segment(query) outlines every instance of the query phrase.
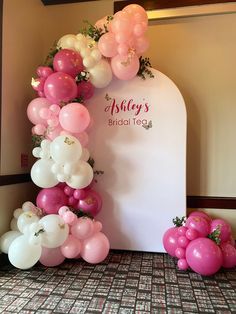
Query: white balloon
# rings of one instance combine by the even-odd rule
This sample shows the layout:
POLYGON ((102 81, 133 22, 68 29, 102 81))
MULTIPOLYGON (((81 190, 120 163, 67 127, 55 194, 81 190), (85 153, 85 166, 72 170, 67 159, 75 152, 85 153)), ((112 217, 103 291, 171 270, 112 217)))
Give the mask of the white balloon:
POLYGON ((97 88, 103 88, 107 86, 108 86, 112 79, 112 73, 111 68, 108 62, 104 60, 102 60, 96 64, 96 66, 90 69, 90 80, 93 85, 97 88))
POLYGON ((86 44, 82 41, 77 40, 75 43, 75 47, 74 45, 76 51, 80 52, 81 50, 86 48, 86 44))
POLYGON ((23 212, 19 217, 17 221, 17 225, 21 233, 26 233, 28 228, 29 228, 30 224, 34 223, 39 221, 39 217, 34 213, 30 211, 26 211, 28 212, 23 212))
POLYGON ((82 147, 78 139, 73 136, 69 135, 60 135, 53 140, 50 147, 50 154, 54 161, 58 163, 63 164, 67 162, 71 163, 77 161, 80 157, 82 153, 82 147))
POLYGON ((96 61, 93 57, 89 56, 86 56, 83 60, 83 65, 87 68, 91 68, 95 66, 97 62, 96 61))
POLYGON ((14 231, 19 231, 19 229, 17 225, 17 220, 14 216, 14 219, 13 217, 10 223, 10 229, 14 231))
POLYGON ((22 210, 26 212, 27 211, 33 211, 35 209, 35 205, 31 202, 29 201, 25 201, 27 202, 24 202, 22 206, 22 210))
POLYGON ((81 42, 86 42, 86 38, 83 34, 79 33, 76 35, 77 40, 81 42))
MULTIPOLYGON (((72 175, 76 170, 77 166, 77 162, 75 163, 65 163, 64 168, 64 174, 68 175, 72 175)), ((83 155, 83 151, 82 149, 82 154, 81 159, 83 155)))
POLYGON ((90 56, 94 58, 96 61, 97 62, 99 62, 101 60, 102 56, 99 50, 97 49, 93 49, 93 51, 92 51, 90 56))
POLYGON ((40 158, 40 154, 42 150, 40 147, 35 147, 32 151, 32 155, 37 158, 40 158))
POLYGON ((21 214, 23 213, 23 209, 22 208, 18 208, 14 210, 13 215, 17 220, 20 215, 21 214))
POLYGON ((67 238, 69 233, 69 228, 68 226, 59 215, 51 214, 48 215, 43 217, 39 222, 42 226, 45 232, 41 234, 42 242, 42 246, 44 247, 51 248, 55 248, 62 245, 67 238))
POLYGON ((93 170, 91 166, 86 162, 81 160, 78 165, 77 167, 77 171, 71 176, 69 180, 66 181, 67 185, 68 185, 73 188, 77 189, 81 189, 86 187, 92 182, 93 178, 93 170))
POLYGON ((75 43, 77 40, 76 36, 72 34, 67 34, 60 38, 60 40, 58 42, 57 46, 63 48, 74 49, 75 43))
POLYGON ((29 243, 28 238, 26 235, 22 235, 18 237, 11 243, 11 244, 9 248, 8 255, 9 260, 13 266, 14 266, 20 269, 26 269, 30 268, 35 265, 38 261, 41 255, 42 250, 41 245, 33 245, 29 243))
POLYGON ((21 235, 22 234, 18 231, 14 231, 9 231, 3 234, 0 239, 0 250, 4 253, 8 254, 9 248, 12 243, 15 239, 21 235))
POLYGON ((82 58, 89 57, 91 53, 91 50, 88 48, 83 48, 82 50, 81 48, 80 54, 82 58))
POLYGON ((31 178, 34 183, 38 186, 42 188, 48 188, 53 187, 58 184, 58 180, 57 180, 55 175, 52 173, 51 168, 54 163, 52 160, 42 159, 39 160, 35 162, 35 163, 31 169, 31 178))
POLYGON ((62 173, 58 173, 60 174, 56 174, 58 175, 56 176, 58 181, 64 183, 62 182, 66 182, 70 177, 70 175, 62 173))
POLYGON ((89 160, 90 154, 87 148, 83 148, 82 153, 81 160, 88 162, 87 161, 89 160))

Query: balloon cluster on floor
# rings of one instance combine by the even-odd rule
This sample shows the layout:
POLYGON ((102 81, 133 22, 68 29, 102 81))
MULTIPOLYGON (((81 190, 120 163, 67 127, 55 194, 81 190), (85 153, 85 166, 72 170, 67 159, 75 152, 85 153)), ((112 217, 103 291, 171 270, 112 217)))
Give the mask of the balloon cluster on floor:
POLYGON ((231 225, 223 219, 212 219, 209 215, 202 211, 195 211, 190 214, 185 223, 184 222, 184 216, 181 220, 177 217, 173 221, 176 226, 169 229, 164 233, 163 242, 164 247, 167 253, 173 257, 179 258, 177 264, 179 269, 184 270, 191 269, 195 272, 207 276, 215 274, 221 267, 228 268, 232 268, 236 266, 236 246, 232 234, 231 225))
POLYGON ((39 261, 46 266, 55 266, 61 264, 65 258, 76 258, 81 257, 89 263, 98 263, 105 259, 109 251, 109 239, 101 232, 102 224, 93 218, 101 211, 102 201, 100 196, 94 189, 94 172, 89 152, 86 147, 88 143, 88 131, 92 124, 90 115, 85 102, 93 97, 95 88, 105 88, 111 82, 113 75, 120 80, 129 80, 136 76, 140 70, 140 64, 141 54, 147 50, 149 44, 145 34, 148 22, 147 14, 141 6, 134 4, 127 6, 113 16, 105 17, 76 35, 68 34, 60 38, 55 49, 50 52, 45 63, 36 69, 37 77, 32 79, 31 84, 38 96, 30 102, 27 108, 27 116, 33 125, 32 134, 35 144, 32 154, 37 159, 31 170, 31 177, 33 182, 42 189, 37 196, 36 206, 30 202, 26 202, 19 208, 14 211, 14 217, 11 222, 11 230, 3 235, 0 240, 0 249, 7 254, 11 263, 17 268, 26 269, 31 267, 39 261))

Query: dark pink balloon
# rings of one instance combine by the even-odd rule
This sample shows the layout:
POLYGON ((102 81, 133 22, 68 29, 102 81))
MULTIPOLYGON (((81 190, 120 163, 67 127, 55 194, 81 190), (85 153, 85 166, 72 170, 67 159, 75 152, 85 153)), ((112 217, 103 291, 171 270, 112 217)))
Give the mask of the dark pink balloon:
POLYGON ((190 216, 192 217, 188 217, 188 218, 185 225, 188 228, 196 230, 198 232, 199 236, 203 237, 207 236, 210 232, 210 225, 205 218, 198 216, 190 216))
POLYGON ((188 239, 184 236, 180 236, 178 239, 178 243, 179 247, 184 248, 186 248, 188 245, 190 241, 189 239, 188 239))
POLYGON ((216 230, 218 228, 220 231, 220 235, 219 237, 222 242, 225 242, 229 240, 232 234, 232 231, 231 226, 228 222, 223 219, 213 219, 210 226, 210 232, 212 232, 216 230))
POLYGON ((63 49, 56 53, 54 57, 53 62, 53 67, 55 71, 59 72, 63 72, 68 74, 72 77, 75 78, 83 69, 83 62, 82 58, 78 52, 68 49, 63 49))
POLYGON ((87 100, 91 98, 94 94, 94 87, 91 83, 90 81, 81 81, 77 86, 77 96, 78 98, 81 97, 84 99, 82 100, 87 100))
POLYGON ((82 189, 76 189, 75 191, 74 189, 73 197, 78 200, 84 199, 86 196, 86 191, 82 189))
POLYGON ((58 72, 51 74, 46 80, 44 84, 44 91, 46 98, 52 102, 53 103, 58 104, 61 102, 68 102, 76 98, 77 94, 77 86, 75 80, 69 75, 65 73, 61 72, 58 72))
POLYGON ((44 89, 44 84, 46 80, 46 78, 42 77, 37 78, 35 79, 33 84, 31 84, 33 89, 36 91, 40 92, 42 93, 44 89))
POLYGON ((208 238, 197 238, 189 243, 186 249, 186 259, 188 263, 192 270, 202 275, 207 276, 215 274, 221 267, 223 262, 223 258, 221 250, 216 244, 215 242, 208 238))
POLYGON ((189 217, 193 216, 202 217, 206 219, 209 223, 212 221, 211 217, 206 213, 202 211, 193 211, 195 212, 191 212, 189 215, 189 217))
POLYGON ((53 187, 51 188, 46 188, 41 190, 38 195, 36 201, 37 207, 41 208, 46 214, 57 214, 60 207, 67 205, 68 201, 66 196, 61 188, 57 187, 53 187))
POLYGON ((102 200, 99 194, 93 190, 88 190, 87 192, 86 190, 86 195, 83 199, 79 200, 78 205, 78 209, 80 209, 85 213, 92 215, 94 217, 99 213, 102 207, 102 200))
POLYGON ((52 68, 44 66, 39 66, 37 69, 37 74, 39 77, 43 77, 46 78, 53 73, 53 72, 52 68))
POLYGON ((225 268, 232 268, 236 266, 236 248, 232 245, 229 243, 223 243, 220 245, 221 251, 222 249, 223 259, 223 265, 221 265, 225 268))
POLYGON ((164 234, 163 239, 163 245, 167 253, 172 256, 175 257, 175 250, 179 247, 178 243, 178 239, 180 235, 178 233, 178 228, 176 227, 171 227, 173 228, 169 228, 164 234))

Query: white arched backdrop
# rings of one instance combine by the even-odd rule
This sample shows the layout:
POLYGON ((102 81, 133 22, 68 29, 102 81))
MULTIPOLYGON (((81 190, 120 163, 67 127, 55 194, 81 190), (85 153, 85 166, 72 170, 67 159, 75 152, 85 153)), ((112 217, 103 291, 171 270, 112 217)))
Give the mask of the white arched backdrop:
POLYGON ((94 123, 89 134, 90 139, 89 146, 90 152, 95 161, 95 171, 104 171, 104 174, 96 176, 97 182, 94 188, 100 193, 103 199, 103 208, 97 218, 103 223, 104 232, 108 237, 111 243, 111 248, 155 252, 163 252, 162 237, 168 227, 172 226, 172 219, 178 216, 183 217, 186 213, 186 111, 184 101, 178 89, 172 81, 159 71, 151 69, 155 77, 144 80, 138 77, 128 81, 122 81, 114 79, 108 87, 96 90, 95 94, 88 103, 88 108, 94 123))

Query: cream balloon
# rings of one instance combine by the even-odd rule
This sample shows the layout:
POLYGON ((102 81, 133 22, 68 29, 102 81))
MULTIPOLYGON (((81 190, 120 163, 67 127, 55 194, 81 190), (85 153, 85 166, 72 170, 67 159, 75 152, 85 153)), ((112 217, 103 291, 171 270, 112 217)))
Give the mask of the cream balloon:
POLYGON ((15 217, 11 219, 10 225, 10 229, 14 231, 19 231, 19 229, 17 225, 17 220, 15 217))
POLYGON ((54 163, 52 160, 42 159, 39 160, 35 162, 35 163, 31 169, 31 178, 34 183, 38 186, 42 188, 48 188, 53 187, 58 184, 58 181, 54 174, 52 173, 51 168, 54 163))
POLYGON ((86 162, 81 160, 78 165, 77 168, 76 172, 71 176, 69 180, 66 181, 67 185, 68 185, 73 188, 77 189, 81 189, 86 187, 92 182, 94 173, 92 167, 86 162))
POLYGON ((19 229, 20 232, 25 233, 26 233, 28 228, 29 228, 30 224, 34 223, 39 221, 39 217, 34 213, 30 211, 26 211, 28 212, 23 212, 19 217, 17 221, 17 225, 19 229))
POLYGON ((11 230, 13 231, 9 231, 3 234, 0 239, 0 249, 3 253, 8 254, 9 248, 13 241, 22 234, 21 232, 14 230, 15 231, 11 230))
POLYGON ((112 71, 110 66, 108 62, 102 59, 102 60, 97 63, 96 66, 90 69, 90 80, 93 85, 97 88, 103 88, 107 86, 108 86, 112 79, 112 71))
POLYGON ((75 44, 77 40, 76 36, 72 34, 67 34, 60 38, 57 44, 57 46, 64 49, 65 48, 70 49, 74 49, 75 45, 75 44))

